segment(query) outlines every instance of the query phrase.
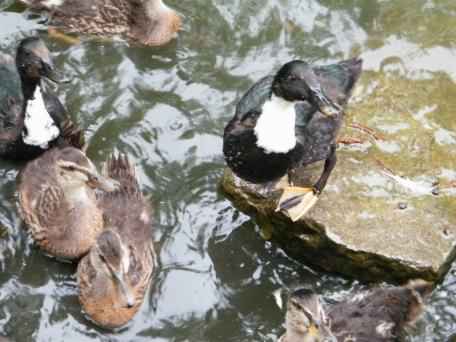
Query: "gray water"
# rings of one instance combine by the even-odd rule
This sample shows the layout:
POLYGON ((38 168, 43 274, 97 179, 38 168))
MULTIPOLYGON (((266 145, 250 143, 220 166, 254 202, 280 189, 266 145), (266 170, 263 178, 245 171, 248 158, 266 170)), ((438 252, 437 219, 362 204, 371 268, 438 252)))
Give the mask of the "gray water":
MULTIPOLYGON (((122 41, 96 41, 84 39, 81 44, 71 45, 48 37, 39 24, 39 18, 31 17, 12 1, 0 2, 0 50, 13 53, 17 40, 38 30, 54 53, 57 67, 75 77, 72 83, 59 86, 56 92, 71 114, 86 130, 90 144, 89 155, 98 165, 113 151, 127 152, 137 165, 144 193, 150 194, 155 213, 154 238, 160 259, 160 269, 139 313, 129 325, 114 333, 102 330, 86 320, 78 304, 74 265, 60 263, 43 255, 32 243, 22 226, 15 207, 15 178, 20 165, 0 162, 0 333, 18 341, 273 341, 283 332, 283 314, 274 303, 272 291, 285 285, 302 283, 311 285, 328 300, 335 300, 365 287, 356 281, 319 272, 288 258, 280 248, 262 239, 254 222, 231 206, 217 188, 223 171, 222 140, 223 127, 232 115, 237 100, 252 83, 286 61, 297 58, 325 63, 357 55, 364 57, 366 70, 381 70, 384 61, 393 58, 401 60, 402 72, 408 77, 432 81, 433 72, 445 74, 454 81, 456 77, 456 5, 454 0, 204 0, 185 1, 168 0, 184 17, 184 30, 177 41, 160 48, 132 46, 122 41)), ((410 333, 410 341, 445 341, 456 329, 456 285, 437 289, 422 319, 410 333)), ((456 106, 456 94, 448 94, 448 100, 456 106)), ((454 281, 456 277, 450 272, 444 284, 454 281)))

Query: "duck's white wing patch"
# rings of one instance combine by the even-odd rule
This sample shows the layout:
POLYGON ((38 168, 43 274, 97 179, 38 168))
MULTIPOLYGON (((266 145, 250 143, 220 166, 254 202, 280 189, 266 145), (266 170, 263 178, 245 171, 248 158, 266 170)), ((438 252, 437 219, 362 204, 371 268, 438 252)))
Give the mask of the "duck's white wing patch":
POLYGON ((262 112, 257 121, 254 131, 257 138, 257 146, 263 148, 268 153, 286 153, 293 149, 296 145, 295 126, 295 121, 296 115, 294 102, 290 102, 273 95, 270 100, 263 105, 262 112))
POLYGON ((23 140, 25 144, 36 146, 40 146, 42 148, 47 148, 50 141, 51 141, 58 137, 60 133, 60 131, 46 109, 41 91, 40 86, 37 86, 34 94, 34 98, 27 102, 24 125, 26 129, 23 133, 23 140))

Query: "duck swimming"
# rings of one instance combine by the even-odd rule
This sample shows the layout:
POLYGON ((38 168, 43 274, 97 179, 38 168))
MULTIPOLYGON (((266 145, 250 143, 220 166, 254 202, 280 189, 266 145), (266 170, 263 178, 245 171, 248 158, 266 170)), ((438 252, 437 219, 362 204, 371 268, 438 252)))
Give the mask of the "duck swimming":
POLYGON ((54 69, 49 51, 42 40, 36 37, 29 37, 21 41, 17 49, 16 60, 4 54, 0 54, 0 156, 12 159, 30 159, 34 158, 54 144, 61 137, 66 138, 63 134, 63 122, 70 122, 65 109, 56 96, 48 89, 42 79, 46 78, 57 82, 60 78, 54 69))
POLYGON ((117 180, 120 184, 119 190, 109 193, 101 193, 98 199, 100 207, 103 211, 104 223, 104 229, 89 254, 84 257, 78 265, 77 276, 79 287, 79 299, 85 312, 93 322, 103 327, 112 329, 125 325, 139 310, 150 282, 156 259, 152 239, 151 218, 150 209, 140 190, 134 168, 125 156, 111 157, 103 169, 103 176, 117 180))
POLYGON ((94 165, 81 150, 74 147, 56 147, 46 152, 36 159, 28 163, 19 175, 18 193, 19 197, 19 211, 33 238, 40 248, 48 254, 62 259, 75 260, 86 254, 95 243, 96 239, 103 229, 103 211, 98 205, 94 188, 107 192, 116 190, 118 186, 117 181, 99 175, 94 165))
POLYGON ((281 342, 392 342, 398 339, 405 326, 413 324, 420 316, 424 308, 424 302, 430 295, 432 291, 432 284, 422 280, 412 280, 406 286, 383 288, 377 288, 367 292, 358 294, 353 297, 331 306, 327 312, 321 304, 318 296, 309 289, 301 288, 292 292, 288 300, 286 318, 286 333, 278 340, 281 342))
POLYGON ((312 189, 295 187, 286 188, 280 199, 277 209, 286 211, 294 222, 301 217, 316 203, 318 196, 324 188, 336 162, 336 138, 344 117, 343 108, 346 104, 353 88, 361 73, 362 60, 355 58, 335 64, 324 66, 312 66, 303 61, 297 60, 289 62, 282 66, 276 74, 263 78, 251 87, 238 103, 234 117, 225 128, 223 150, 227 164, 236 175, 245 180, 254 183, 265 183, 277 180, 287 174, 291 176, 296 169, 325 159, 323 173, 312 189))
POLYGON ((181 25, 181 18, 175 11, 164 4, 162 0, 84 0, 80 1, 66 0, 20 0, 34 10, 44 11, 49 14, 49 21, 51 25, 62 30, 66 33, 86 34, 107 37, 118 35, 122 35, 134 41, 147 45, 156 46, 165 44, 176 37, 181 25))

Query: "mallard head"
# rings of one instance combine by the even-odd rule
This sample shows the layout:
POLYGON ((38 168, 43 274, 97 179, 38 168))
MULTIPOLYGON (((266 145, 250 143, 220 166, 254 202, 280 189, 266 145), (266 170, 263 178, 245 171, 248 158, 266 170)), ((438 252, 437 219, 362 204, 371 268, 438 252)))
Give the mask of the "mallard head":
POLYGON ((136 303, 136 298, 129 279, 128 273, 130 269, 130 254, 128 246, 125 245, 117 232, 112 229, 107 229, 99 236, 95 245, 91 253, 91 258, 92 264, 98 273, 98 277, 103 277, 109 282, 113 284, 118 290, 118 298, 121 298, 121 306, 128 308, 134 307, 136 303))
POLYGON ((91 188, 96 188, 108 192, 116 191, 119 187, 119 182, 113 179, 101 176, 94 165, 85 155, 82 151, 74 148, 67 148, 62 151, 60 158, 56 163, 58 179, 63 188, 74 189, 81 187, 88 186, 91 188))
POLYGON ((306 288, 300 288, 293 291, 288 298, 286 318, 286 342, 319 342, 324 340, 323 327, 326 323, 325 315, 318 296, 312 291, 306 288))
POLYGON ((56 82, 60 82, 61 76, 56 73, 50 53, 43 41, 38 37, 28 37, 21 41, 17 49, 16 64, 20 74, 23 79, 38 81, 41 77, 45 77, 56 82))
POLYGON ((339 113, 343 110, 339 105, 333 102, 323 91, 311 65, 303 61, 298 60, 294 60, 283 65, 276 74, 272 86, 272 92, 274 95, 284 99, 289 102, 306 101, 314 105, 319 108, 320 112, 328 116, 334 115, 339 113))

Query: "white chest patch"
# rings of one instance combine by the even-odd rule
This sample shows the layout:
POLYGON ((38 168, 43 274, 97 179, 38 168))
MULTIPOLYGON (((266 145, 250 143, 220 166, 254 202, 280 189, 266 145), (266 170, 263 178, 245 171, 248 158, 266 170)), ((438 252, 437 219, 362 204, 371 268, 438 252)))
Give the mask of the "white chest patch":
POLYGON ((53 140, 59 136, 60 131, 46 109, 45 106, 40 86, 37 86, 34 94, 34 98, 27 102, 25 117, 25 125, 26 131, 23 132, 23 142, 29 145, 38 146, 42 148, 47 148, 49 142, 53 140))
POLYGON ((296 115, 294 102, 290 102, 277 97, 273 95, 271 99, 264 104, 262 109, 262 113, 258 119, 254 130, 257 140, 257 146, 263 148, 268 153, 286 153, 293 149, 296 145, 295 126, 295 119, 296 115))
POLYGON ((48 7, 57 7, 62 5, 63 4, 65 0, 48 0, 43 3, 43 4, 48 7))

